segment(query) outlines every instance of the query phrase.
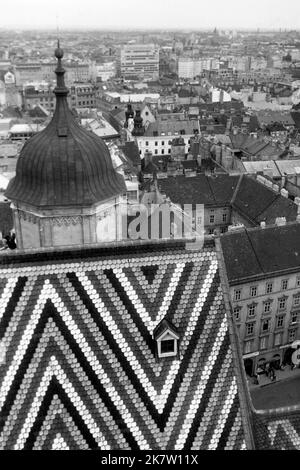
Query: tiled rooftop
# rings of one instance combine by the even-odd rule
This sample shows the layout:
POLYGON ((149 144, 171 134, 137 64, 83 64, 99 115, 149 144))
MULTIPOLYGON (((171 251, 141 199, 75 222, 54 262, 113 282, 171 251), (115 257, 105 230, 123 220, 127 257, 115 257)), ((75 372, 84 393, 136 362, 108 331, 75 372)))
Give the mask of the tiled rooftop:
POLYGON ((122 244, 118 247, 61 250, 26 253, 4 253, 0 259, 0 288, 1 294, 0 337, 5 356, 0 367, 0 445, 2 449, 45 449, 58 448, 81 449, 238 449, 246 447, 236 368, 230 337, 230 325, 223 297, 215 249, 212 242, 206 242, 202 251, 186 251, 182 242, 151 244, 122 244), (155 342, 152 336, 154 329, 164 319, 174 326, 180 337, 179 356, 173 358, 157 359, 155 342))

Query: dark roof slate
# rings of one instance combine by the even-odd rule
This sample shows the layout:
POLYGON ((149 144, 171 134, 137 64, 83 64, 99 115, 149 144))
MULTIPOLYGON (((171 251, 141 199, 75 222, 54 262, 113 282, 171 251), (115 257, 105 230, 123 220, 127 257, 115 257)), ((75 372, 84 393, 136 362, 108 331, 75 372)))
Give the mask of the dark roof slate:
POLYGON ((280 226, 271 226, 263 229, 259 228, 251 229, 242 229, 239 231, 229 232, 221 237, 221 243, 229 282, 236 283, 251 276, 266 276, 281 271, 291 269, 300 269, 300 224, 295 222, 280 226))

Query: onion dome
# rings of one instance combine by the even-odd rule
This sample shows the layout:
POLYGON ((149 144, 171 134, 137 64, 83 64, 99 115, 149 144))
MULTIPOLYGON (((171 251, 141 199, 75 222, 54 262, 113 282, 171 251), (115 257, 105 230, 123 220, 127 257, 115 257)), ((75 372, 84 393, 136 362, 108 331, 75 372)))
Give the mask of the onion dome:
POLYGON ((88 206, 112 198, 127 191, 123 177, 114 170, 109 150, 103 140, 92 132, 85 129, 78 124, 69 108, 67 100, 68 90, 65 85, 64 78, 65 71, 61 62, 63 51, 58 44, 55 55, 59 62, 55 71, 57 78, 57 85, 54 91, 56 98, 56 108, 52 120, 46 128, 29 139, 25 144, 18 159, 16 170, 16 175, 11 181, 4 195, 10 200, 45 208, 69 206, 88 206))

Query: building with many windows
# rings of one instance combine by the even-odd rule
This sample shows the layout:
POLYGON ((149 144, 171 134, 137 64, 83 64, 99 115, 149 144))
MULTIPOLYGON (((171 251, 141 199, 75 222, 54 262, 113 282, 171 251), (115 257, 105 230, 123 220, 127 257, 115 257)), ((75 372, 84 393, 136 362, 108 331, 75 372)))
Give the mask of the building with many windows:
POLYGON ((275 367, 291 363, 291 355, 294 350, 290 347, 294 341, 300 338, 299 322, 300 318, 300 228, 299 221, 281 226, 273 226, 265 228, 246 229, 236 232, 230 232, 221 237, 220 241, 223 253, 229 283, 233 314, 238 329, 246 372, 250 375, 254 374, 259 366, 263 368, 269 363, 273 363, 275 367))
POLYGON ((118 61, 118 72, 120 76, 126 79, 137 79, 141 78, 146 79, 157 79, 159 76, 159 48, 153 44, 129 44, 131 45, 126 45, 121 48, 118 61))

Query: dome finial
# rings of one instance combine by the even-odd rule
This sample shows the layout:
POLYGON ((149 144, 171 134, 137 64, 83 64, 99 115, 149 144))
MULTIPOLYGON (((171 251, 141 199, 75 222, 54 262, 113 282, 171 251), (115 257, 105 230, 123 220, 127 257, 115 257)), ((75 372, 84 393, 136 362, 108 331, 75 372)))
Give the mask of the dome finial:
POLYGON ((64 78, 65 70, 62 65, 62 59, 64 54, 63 50, 60 46, 60 42, 58 38, 57 43, 57 47, 55 50, 55 56, 58 60, 57 66, 55 70, 55 71, 57 78, 57 85, 54 91, 56 95, 56 96, 61 95, 62 97, 62 95, 66 96, 68 94, 68 90, 66 86, 65 85, 64 78))
POLYGON ((58 38, 57 43, 57 48, 55 50, 55 56, 58 60, 62 59, 64 54, 63 49, 61 49, 60 45, 60 41, 58 38))

